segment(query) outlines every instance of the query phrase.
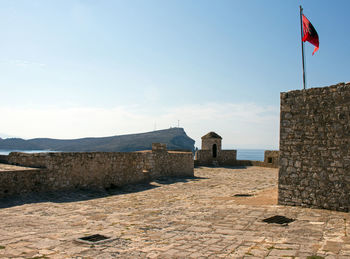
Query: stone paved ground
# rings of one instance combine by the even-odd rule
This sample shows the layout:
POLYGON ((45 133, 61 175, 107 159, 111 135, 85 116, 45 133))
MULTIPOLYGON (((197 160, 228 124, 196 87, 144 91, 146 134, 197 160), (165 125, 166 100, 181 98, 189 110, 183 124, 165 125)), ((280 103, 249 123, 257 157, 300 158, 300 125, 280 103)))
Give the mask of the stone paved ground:
POLYGON ((348 213, 293 207, 277 206, 277 169, 253 167, 232 169, 226 168, 202 168, 195 169, 195 179, 163 179, 152 183, 105 191, 86 191, 37 194, 0 201, 0 258, 305 258, 312 255, 318 255, 327 258, 350 258, 350 218, 348 213), (112 241, 94 245, 76 242, 77 238, 93 234, 101 234, 110 237, 112 241), (280 215, 296 219, 288 225, 269 224, 262 222, 263 218, 280 215), (253 194, 253 197, 235 197, 234 194, 253 194))

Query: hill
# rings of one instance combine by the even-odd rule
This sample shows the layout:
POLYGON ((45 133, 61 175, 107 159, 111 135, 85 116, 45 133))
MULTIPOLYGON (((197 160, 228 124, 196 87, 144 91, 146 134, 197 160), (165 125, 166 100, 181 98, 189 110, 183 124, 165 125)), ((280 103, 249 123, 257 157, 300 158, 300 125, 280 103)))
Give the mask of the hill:
POLYGON ((38 138, 26 140, 18 138, 14 138, 0 139, 0 149, 7 150, 39 150, 62 151, 70 151, 81 152, 85 151, 122 152, 130 152, 134 151, 147 150, 151 149, 152 143, 166 143, 169 150, 187 150, 194 151, 194 140, 187 136, 183 128, 171 128, 169 129, 161 130, 144 133, 123 135, 107 137, 87 138, 65 140, 45 138, 38 138))

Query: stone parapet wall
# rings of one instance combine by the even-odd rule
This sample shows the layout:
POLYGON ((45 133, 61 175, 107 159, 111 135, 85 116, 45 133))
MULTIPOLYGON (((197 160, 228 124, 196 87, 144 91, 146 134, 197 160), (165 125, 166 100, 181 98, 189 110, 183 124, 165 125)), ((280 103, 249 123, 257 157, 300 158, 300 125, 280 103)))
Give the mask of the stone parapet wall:
POLYGON ((164 176, 193 177, 193 156, 191 152, 169 152, 165 151, 161 152, 143 151, 145 152, 132 152, 128 153, 120 152, 106 152, 42 153, 30 154, 15 152, 9 154, 8 161, 11 164, 37 168, 38 170, 18 172, 0 172, 0 197, 25 192, 32 190, 37 191, 44 191, 68 189, 83 188, 95 189, 121 186, 146 181, 164 176), (4 187, 12 186, 8 188, 4 187))
POLYGON ((256 166, 274 168, 279 168, 279 151, 275 151, 267 150, 264 153, 264 161, 244 160, 236 160, 237 154, 237 150, 221 150, 221 151, 216 159, 212 157, 212 152, 209 150, 198 150, 196 153, 195 166, 214 166, 212 165, 219 166, 256 166), (213 163, 213 161, 217 161, 217 163, 213 163))
POLYGON ((279 166, 279 151, 273 150, 265 150, 264 153, 264 163, 267 167, 278 168, 279 166))
POLYGON ((196 165, 212 165, 213 161, 212 151, 210 150, 197 150, 195 156, 195 161, 196 165))
POLYGON ((0 163, 8 163, 8 156, 6 155, 0 155, 0 163))
POLYGON ((165 176, 173 176, 171 177, 183 176, 194 177, 194 171, 193 152, 185 152, 169 151, 164 153, 158 153, 152 152, 152 159, 154 162, 154 166, 151 170, 151 176, 154 178, 165 176))
POLYGON ((213 162, 214 163, 221 166, 230 166, 235 164, 236 162, 237 151, 235 150, 224 150, 218 151, 217 155, 218 156, 214 158, 211 150, 198 150, 196 153, 196 162, 195 160, 196 165, 213 165, 213 162))
POLYGON ((219 159, 220 160, 218 160, 220 164, 227 164, 227 165, 231 164, 235 162, 237 158, 237 150, 221 150, 220 152, 219 159))
POLYGON ((54 181, 49 180, 54 177, 51 173, 45 170, 39 169, 30 169, 28 170, 0 171, 0 198, 6 197, 23 193, 36 192, 44 191, 49 190, 54 190, 54 186, 48 186, 49 182, 54 183, 54 181))
POLYGON ((350 205, 349 193, 350 189, 350 83, 343 83, 328 87, 294 91, 281 93, 280 136, 280 159, 279 182, 279 192, 278 203, 285 205, 295 205, 344 211, 349 211, 350 205))
POLYGON ((142 170, 147 167, 152 167, 152 158, 140 153, 124 153, 94 152, 88 153, 84 152, 70 153, 42 153, 30 154, 14 152, 9 155, 8 163, 23 166, 45 169, 46 174, 51 174, 50 178, 44 181, 50 181, 44 185, 52 186, 55 190, 69 187, 90 188, 105 188, 112 184, 116 186, 121 186, 130 183, 145 180, 142 170))

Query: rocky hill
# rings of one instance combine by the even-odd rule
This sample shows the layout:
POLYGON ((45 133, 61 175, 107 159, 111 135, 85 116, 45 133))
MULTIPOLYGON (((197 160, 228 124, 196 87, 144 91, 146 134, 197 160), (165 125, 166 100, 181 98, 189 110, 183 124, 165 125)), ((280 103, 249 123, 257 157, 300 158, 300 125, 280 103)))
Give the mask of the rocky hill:
POLYGON ((134 151, 147 150, 151 149, 152 143, 166 143, 169 150, 185 150, 194 151, 194 140, 187 136, 183 128, 171 128, 169 129, 161 130, 144 133, 123 135, 107 137, 87 138, 65 140, 44 138, 39 138, 26 140, 18 138, 14 138, 0 139, 0 149, 5 150, 39 150, 62 151, 73 151, 77 152, 88 151, 121 152, 130 152, 134 151))

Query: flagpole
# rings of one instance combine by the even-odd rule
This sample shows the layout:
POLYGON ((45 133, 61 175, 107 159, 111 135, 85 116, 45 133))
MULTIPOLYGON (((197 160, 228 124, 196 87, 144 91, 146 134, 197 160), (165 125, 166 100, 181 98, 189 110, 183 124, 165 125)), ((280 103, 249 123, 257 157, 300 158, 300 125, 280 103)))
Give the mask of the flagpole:
POLYGON ((301 5, 300 6, 300 16, 301 32, 301 36, 302 52, 302 58, 303 74, 303 87, 304 91, 306 88, 305 71, 305 67, 304 50, 304 42, 302 41, 303 35, 303 26, 302 19, 303 9, 301 5))

